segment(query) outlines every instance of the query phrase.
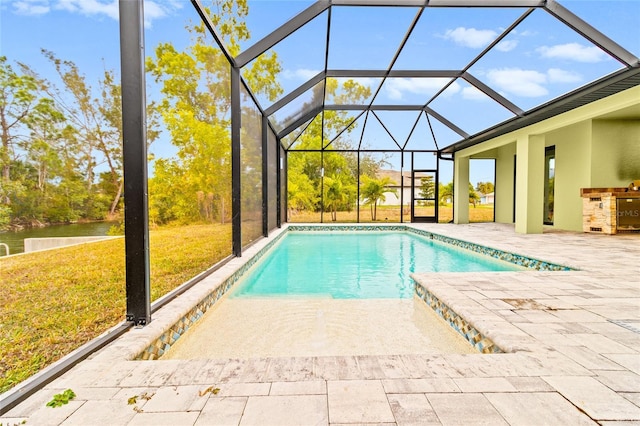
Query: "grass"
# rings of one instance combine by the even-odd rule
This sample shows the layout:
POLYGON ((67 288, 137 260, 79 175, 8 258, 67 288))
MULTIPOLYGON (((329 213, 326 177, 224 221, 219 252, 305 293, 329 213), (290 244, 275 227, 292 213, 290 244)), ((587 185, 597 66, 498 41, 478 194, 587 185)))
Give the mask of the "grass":
MULTIPOLYGON (((124 238, 0 259, 0 275, 3 281, 0 290, 0 393, 5 392, 17 384, 123 320, 126 307, 124 260, 124 238)), ((169 227, 150 232, 151 299, 155 300, 230 254, 231 250, 231 225, 191 225, 179 227, 169 227)))
MULTIPOLYGON (((370 210, 368 206, 361 206, 359 219, 361 223, 400 223, 400 206, 378 206, 377 211, 377 220, 372 222, 370 210)), ((469 208, 470 222, 492 222, 494 209, 492 205, 479 205, 469 208)), ((321 220, 320 212, 315 212, 303 211, 292 214, 288 221, 294 223, 319 223, 321 220)), ((350 212, 342 211, 337 212, 337 218, 336 223, 353 223, 357 222, 357 212, 354 210, 350 212)), ((447 223, 453 219, 453 211, 450 205, 439 206, 439 223, 447 223)), ((434 213, 434 206, 428 207, 420 207, 416 209, 416 215, 432 216, 434 213)), ((403 222, 411 222, 410 209, 405 207, 403 213, 403 222)), ((331 212, 324 212, 322 219, 323 223, 332 223, 331 212)))

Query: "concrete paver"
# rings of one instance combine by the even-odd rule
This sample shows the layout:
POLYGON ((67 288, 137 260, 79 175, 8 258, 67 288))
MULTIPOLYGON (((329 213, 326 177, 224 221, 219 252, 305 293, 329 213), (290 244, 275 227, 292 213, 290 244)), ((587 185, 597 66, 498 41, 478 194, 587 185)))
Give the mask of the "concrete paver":
POLYGON ((327 395, 326 381, 316 380, 314 381, 306 381, 284 382, 275 382, 271 384, 270 395, 327 395))
POLYGON ((377 380, 346 380, 344 381, 331 381, 327 382, 329 414, 329 419, 331 423, 350 423, 395 422, 394 417, 389 405, 384 389, 381 382, 377 380))
POLYGON ((388 394, 388 400, 397 424, 404 426, 418 426, 439 425, 441 424, 424 394, 388 394))
POLYGON ((592 377, 559 377, 544 377, 543 379, 561 393, 567 399, 594 419, 599 420, 640 420, 640 408, 622 397, 592 377))
POLYGON ((508 424, 501 415, 483 394, 477 393, 469 393, 465 394, 426 394, 427 398, 434 411, 443 425, 464 425, 477 424, 504 425, 508 424))
POLYGON ((169 412, 167 413, 138 413, 133 418, 126 426, 177 426, 175 425, 187 426, 194 425, 200 412, 169 412))
POLYGON ((248 399, 248 397, 211 397, 203 408, 195 424, 197 426, 207 426, 211 425, 228 426, 238 426, 248 399))
POLYGON ((327 398, 323 395, 298 395, 294 396, 263 396, 249 397, 239 426, 248 426, 253 425, 260 426, 272 424, 285 426, 292 425, 328 425, 327 406, 327 398))
POLYGON ((596 425, 596 423, 557 393, 493 393, 484 395, 500 413, 509 424, 516 425, 571 425, 575 426, 582 425, 596 425))
MULTIPOLYGON (((125 401, 111 400, 109 401, 86 401, 65 420, 61 425, 68 426, 82 426, 94 424, 102 425, 115 424, 126 424, 135 416, 136 412, 133 405, 128 405, 125 401)), ((67 406, 51 409, 47 406, 47 413, 40 413, 46 416, 53 414, 57 414, 58 408, 65 409, 67 406)), ((39 419, 30 418, 28 422, 39 425, 42 424, 39 419)), ((70 407, 74 401, 71 401, 69 404, 70 407)))

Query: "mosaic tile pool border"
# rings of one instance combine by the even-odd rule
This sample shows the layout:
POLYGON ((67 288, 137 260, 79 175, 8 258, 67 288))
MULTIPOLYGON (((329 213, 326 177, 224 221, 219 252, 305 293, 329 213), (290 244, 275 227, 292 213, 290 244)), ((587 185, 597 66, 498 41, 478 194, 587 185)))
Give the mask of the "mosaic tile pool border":
POLYGON ((544 261, 526 256, 512 253, 449 237, 404 225, 289 225, 288 231, 406 231, 458 247, 469 250, 530 269, 541 271, 569 271, 575 269, 562 265, 544 261))
MULTIPOLYGON (((261 249, 227 278, 214 290, 144 350, 134 358, 138 360, 152 360, 160 358, 181 336, 239 280, 241 276, 259 260, 279 241, 289 232, 322 231, 341 231, 345 232, 364 231, 390 231, 411 232, 425 237, 470 250, 525 267, 543 271, 571 270, 571 268, 507 252, 452 238, 404 225, 288 225, 283 231, 261 249)), ((421 286, 416 285, 416 294, 419 287, 426 293, 418 294, 431 308, 446 320, 481 352, 490 353, 502 350, 468 324, 445 304, 440 301, 421 286)))
POLYGON ((416 283, 415 288, 416 295, 429 307, 441 317, 450 324, 450 326, 465 338, 475 349, 484 354, 499 353, 505 352, 490 339, 481 333, 471 325, 467 321, 452 310, 445 303, 440 300, 420 284, 416 283))

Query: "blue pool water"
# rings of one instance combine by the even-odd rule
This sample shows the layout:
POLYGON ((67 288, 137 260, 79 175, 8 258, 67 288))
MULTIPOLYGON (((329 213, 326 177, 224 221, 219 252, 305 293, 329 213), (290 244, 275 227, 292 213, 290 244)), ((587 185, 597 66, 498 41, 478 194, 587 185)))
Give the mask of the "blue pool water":
POLYGON ((244 276, 231 293, 231 297, 272 296, 294 295, 340 298, 412 298, 414 293, 414 284, 410 277, 412 272, 445 272, 508 271, 523 270, 519 266, 412 234, 403 232, 352 233, 346 232, 290 232, 251 269, 244 276))

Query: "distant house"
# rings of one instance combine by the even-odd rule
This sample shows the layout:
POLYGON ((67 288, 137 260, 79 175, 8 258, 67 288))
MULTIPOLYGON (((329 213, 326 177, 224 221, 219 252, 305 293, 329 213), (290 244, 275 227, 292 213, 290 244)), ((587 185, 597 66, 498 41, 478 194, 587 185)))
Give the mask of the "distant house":
POLYGON ((490 192, 492 193, 485 194, 479 193, 480 197, 480 204, 494 204, 495 199, 495 195, 494 192, 490 192))
MULTIPOLYGON (((390 206, 399 206, 401 203, 401 194, 402 196, 402 204, 410 207, 411 195, 411 171, 403 171, 401 176, 401 172, 396 170, 380 170, 377 175, 377 179, 381 179, 387 177, 394 183, 388 187, 395 192, 389 192, 385 193, 385 202, 379 202, 379 205, 390 206), (401 182, 402 176, 404 179, 404 188, 401 188, 401 182)), ((416 186, 421 183, 416 182, 416 186)))

